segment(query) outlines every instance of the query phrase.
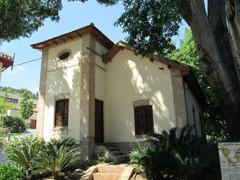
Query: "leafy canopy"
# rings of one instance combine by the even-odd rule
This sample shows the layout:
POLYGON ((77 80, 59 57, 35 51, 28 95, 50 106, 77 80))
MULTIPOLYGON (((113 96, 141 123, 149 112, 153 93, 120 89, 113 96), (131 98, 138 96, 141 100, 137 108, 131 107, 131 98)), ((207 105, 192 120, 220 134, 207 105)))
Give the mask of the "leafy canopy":
POLYGON ((174 0, 163 0, 159 1, 153 0, 141 0, 143 1, 135 0, 124 0, 123 3, 125 10, 115 24, 123 27, 123 31, 129 34, 128 38, 126 39, 130 46, 134 47, 142 54, 151 54, 155 53, 160 54, 164 54, 165 50, 168 49, 172 50, 174 47, 171 42, 171 37, 177 34, 177 30, 179 29, 179 22, 181 21, 179 5, 179 1, 174 0))
MULTIPOLYGON (((0 42, 5 41, 9 41, 23 37, 28 37, 35 31, 40 27, 44 25, 44 20, 49 18, 53 21, 59 21, 59 13, 62 8, 62 0, 19 0, 15 1, 11 0, 0 0, 0 25, 1 29, 0 34, 0 42)), ((116 3, 116 0, 100 0, 97 2, 112 4, 116 3)), ((70 1, 77 1, 84 2, 87 0, 67 0, 70 1)))
POLYGON ((196 44, 193 39, 191 29, 186 29, 185 32, 184 36, 180 44, 179 48, 174 50, 166 55, 168 56, 168 57, 175 60, 188 65, 195 71, 199 71, 198 69, 199 59, 196 44))
MULTIPOLYGON (((181 19, 180 14, 185 0, 163 0, 159 1, 153 0, 124 0, 122 1, 125 11, 117 21, 116 24, 122 26, 124 31, 129 34, 127 41, 131 46, 135 46, 142 54, 157 53, 164 53, 166 49, 171 49, 174 47, 171 43, 171 36, 176 35, 179 27, 179 23, 181 19)), ((8 0, 0 0, 0 25, 1 29, 0 34, 0 41, 8 41, 22 37, 28 37, 35 31, 44 24, 45 19, 49 18, 53 21, 59 21, 59 12, 62 8, 62 0, 20 0, 16 1, 8 0)), ((97 2, 107 5, 113 5, 121 1, 118 0, 97 0, 97 2)), ((86 2, 88 0, 67 0, 72 1, 86 2)))
POLYGON ((15 1, 9 0, 0 0, 0 25, 1 29, 0 34, 0 41, 5 40, 9 41, 21 37, 26 37, 30 36, 32 32, 36 30, 43 25, 43 20, 49 17, 51 20, 56 21, 60 19, 58 13, 60 9, 61 11, 62 6, 61 1, 57 0, 19 0, 15 1))

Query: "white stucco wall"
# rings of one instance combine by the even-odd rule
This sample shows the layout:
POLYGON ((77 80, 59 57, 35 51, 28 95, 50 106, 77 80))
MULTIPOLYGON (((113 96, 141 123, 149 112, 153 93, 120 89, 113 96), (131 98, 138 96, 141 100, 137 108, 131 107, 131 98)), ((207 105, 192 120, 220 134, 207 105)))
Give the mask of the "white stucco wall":
POLYGON ((173 92, 170 71, 166 65, 155 61, 151 62, 146 58, 142 58, 142 56, 137 56, 132 52, 126 49, 122 50, 107 64, 106 79, 106 89, 104 127, 104 136, 105 142, 125 142, 143 140, 143 138, 135 138, 134 121, 134 113, 133 102, 137 100, 148 99, 152 102, 153 108, 154 129, 155 133, 160 133, 163 129, 167 130, 175 126, 175 115, 173 101, 173 92), (159 68, 164 68, 164 70, 160 70, 159 68))
MULTIPOLYGON (((187 107, 187 111, 188 123, 189 125, 194 127, 194 114, 195 114, 196 128, 197 135, 201 137, 202 136, 201 125, 200 114, 202 113, 202 109, 196 98, 191 91, 188 86, 186 82, 184 83, 185 93, 186 103, 187 107), (195 109, 195 113, 194 113, 193 112, 193 108, 195 109)), ((195 133, 195 129, 194 128, 193 133, 195 133)))
MULTIPOLYGON (((100 57, 101 56, 95 55, 95 99, 96 99, 100 100, 105 101, 106 93, 106 64, 102 62, 102 58, 100 57)), ((100 54, 105 54, 107 51, 101 44, 96 41, 96 49, 95 51, 100 54)))
POLYGON ((44 120, 44 138, 49 139, 53 136, 54 121, 55 111, 55 101, 60 99, 69 98, 69 120, 68 125, 69 135, 74 138, 78 140, 80 135, 80 85, 81 81, 80 64, 82 45, 82 39, 77 39, 72 41, 55 47, 49 48, 48 53, 47 79, 46 86, 46 90, 44 120), (71 56, 65 61, 58 61, 57 56, 63 49, 71 49, 71 56))

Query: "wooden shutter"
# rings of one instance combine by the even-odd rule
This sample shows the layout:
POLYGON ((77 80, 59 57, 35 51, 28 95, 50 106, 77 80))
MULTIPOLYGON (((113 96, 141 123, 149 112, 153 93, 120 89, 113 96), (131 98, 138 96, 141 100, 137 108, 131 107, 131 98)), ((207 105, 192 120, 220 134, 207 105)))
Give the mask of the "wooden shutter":
POLYGON ((152 106, 150 105, 146 105, 142 106, 138 106, 134 108, 134 112, 135 126, 135 134, 138 135, 149 135, 153 134, 153 117, 152 106))
POLYGON ((62 99, 64 100, 60 100, 56 101, 55 119, 55 126, 68 126, 68 118, 69 104, 69 100, 67 99, 62 99))

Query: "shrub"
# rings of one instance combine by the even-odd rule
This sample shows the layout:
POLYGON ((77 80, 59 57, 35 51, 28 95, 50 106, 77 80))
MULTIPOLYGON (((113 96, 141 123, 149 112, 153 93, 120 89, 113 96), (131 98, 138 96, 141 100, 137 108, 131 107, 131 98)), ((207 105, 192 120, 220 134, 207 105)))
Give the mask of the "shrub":
POLYGON ((26 129, 26 127, 24 121, 19 118, 16 117, 6 116, 2 118, 3 127, 5 128, 10 127, 12 127, 13 128, 11 132, 14 133, 20 133, 25 131, 26 129))
POLYGON ((80 154, 77 148, 77 145, 75 141, 71 138, 65 138, 67 139, 58 140, 54 139, 47 143, 45 149, 39 153, 39 155, 37 159, 37 172, 39 172, 50 171, 55 178, 56 179, 58 178, 60 173, 73 164, 78 160, 79 160, 79 156, 80 154))
POLYGON ((45 143, 43 139, 38 138, 26 137, 27 138, 23 138, 15 139, 15 140, 8 143, 4 149, 4 150, 7 155, 8 159, 14 162, 21 167, 21 168, 24 172, 24 174, 28 179, 32 177, 34 175, 34 171, 36 168, 36 160, 40 152, 44 150, 45 146, 45 143))
POLYGON ((8 163, 9 164, 0 164, 0 180, 19 180, 23 179, 23 175, 21 171, 16 165, 8 163))
POLYGON ((36 179, 39 175, 43 175, 45 173, 51 172, 55 178, 59 177, 60 173, 67 169, 79 160, 79 152, 77 148, 77 144, 74 139, 70 138, 62 139, 58 140, 54 139, 47 143, 45 143, 43 139, 37 138, 27 137, 25 138, 20 138, 15 140, 8 143, 4 149, 4 150, 7 155, 8 159, 12 161, 18 165, 23 171, 25 178, 30 179, 36 179))
POLYGON ((216 176, 219 175, 219 167, 217 147, 215 144, 205 143, 200 139, 191 135, 191 129, 185 127, 177 138, 176 134, 176 129, 171 129, 168 134, 165 130, 160 134, 155 135, 153 139, 152 145, 144 148, 139 149, 130 153, 130 162, 139 166, 141 171, 150 179, 157 180, 166 179, 178 179, 191 180, 206 179, 212 174, 216 176))
POLYGON ((0 128, 0 136, 6 135, 5 134, 5 129, 1 127, 0 128))

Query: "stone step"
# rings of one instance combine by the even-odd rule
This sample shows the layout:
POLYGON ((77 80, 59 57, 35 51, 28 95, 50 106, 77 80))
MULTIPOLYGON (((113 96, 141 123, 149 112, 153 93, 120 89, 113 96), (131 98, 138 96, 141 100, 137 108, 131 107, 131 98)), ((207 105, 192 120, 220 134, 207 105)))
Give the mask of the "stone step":
POLYGON ((86 172, 88 172, 88 173, 81 177, 80 180, 130 180, 130 179, 133 175, 135 172, 135 168, 132 166, 127 165, 129 164, 121 164, 117 165, 107 164, 98 164, 100 165, 90 167, 86 172))
POLYGON ((121 176, 121 174, 119 173, 104 173, 96 172, 98 173, 93 173, 93 180, 119 180, 121 176))
POLYGON ((105 146, 101 146, 101 148, 99 148, 102 153, 104 153, 104 157, 106 158, 106 162, 111 162, 115 164, 124 163, 128 161, 128 156, 125 155, 125 152, 124 154, 121 150, 120 151, 118 147, 113 145, 114 144, 105 144, 105 146))
POLYGON ((99 165, 98 167, 97 165, 98 172, 101 173, 122 173, 125 167, 126 166, 121 166, 107 165, 99 165))
POLYGON ((112 153, 114 155, 124 155, 124 153, 118 150, 113 150, 115 151, 110 151, 110 153, 112 153))
POLYGON ((128 161, 129 160, 127 155, 117 155, 115 156, 117 163, 123 163, 128 161))
POLYGON ((106 146, 106 148, 110 151, 119 151, 119 149, 117 147, 113 146, 106 146))

